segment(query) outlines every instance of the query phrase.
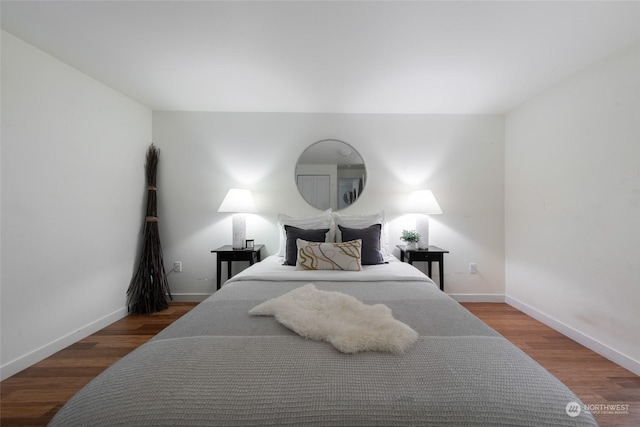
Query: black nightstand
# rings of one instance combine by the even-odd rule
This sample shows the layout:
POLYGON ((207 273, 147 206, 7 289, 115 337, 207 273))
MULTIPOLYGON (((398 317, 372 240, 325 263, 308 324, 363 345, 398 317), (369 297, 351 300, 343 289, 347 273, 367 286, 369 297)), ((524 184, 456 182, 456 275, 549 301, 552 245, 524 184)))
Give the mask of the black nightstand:
POLYGON ((409 250, 403 245, 396 245, 400 250, 400 259, 403 263, 406 254, 409 265, 416 261, 426 261, 428 268, 428 274, 430 278, 432 274, 432 262, 438 262, 439 266, 439 271, 440 289, 444 292, 444 269, 443 262, 445 253, 450 253, 448 251, 438 247, 429 245, 428 248, 422 249, 413 249, 409 250))
POLYGON ((265 246, 262 244, 256 244, 253 249, 235 249, 230 245, 226 245, 215 250, 211 251, 211 253, 216 253, 217 263, 217 289, 221 289, 221 266, 223 261, 227 261, 227 279, 231 278, 231 269, 233 261, 249 261, 250 265, 252 265, 256 262, 261 262, 260 250, 265 246))

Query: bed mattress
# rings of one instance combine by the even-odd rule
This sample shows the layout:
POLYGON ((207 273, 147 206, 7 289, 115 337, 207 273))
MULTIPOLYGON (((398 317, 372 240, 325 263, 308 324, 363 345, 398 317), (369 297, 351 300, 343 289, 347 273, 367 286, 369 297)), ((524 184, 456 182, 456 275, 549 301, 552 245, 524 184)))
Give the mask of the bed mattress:
POLYGON ((122 425, 185 426, 460 426, 468 425, 504 426, 597 426, 591 414, 567 411, 567 405, 583 404, 565 385, 534 361, 444 293, 426 276, 409 264, 397 262, 365 267, 362 272, 302 271, 281 264, 281 258, 272 256, 233 277, 216 293, 148 342, 109 368, 76 394, 55 416, 50 426, 122 425), (249 309, 308 283, 313 283, 319 290, 344 292, 367 304, 383 303, 391 309, 395 319, 405 323, 419 333, 419 339, 403 354, 375 352, 341 353, 328 343, 304 339, 270 317, 249 316, 249 309))

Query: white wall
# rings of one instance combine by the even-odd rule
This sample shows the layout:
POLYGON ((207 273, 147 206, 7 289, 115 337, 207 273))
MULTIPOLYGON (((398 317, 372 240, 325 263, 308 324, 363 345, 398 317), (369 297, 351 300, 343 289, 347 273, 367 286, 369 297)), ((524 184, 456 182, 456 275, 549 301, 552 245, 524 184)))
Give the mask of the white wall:
POLYGON ((143 212, 145 151, 151 140, 151 111, 3 31, 2 36, 2 87, 1 240, 2 250, 1 273, 1 375, 3 379, 126 314, 126 292, 135 264, 143 212))
POLYGON ((537 316, 623 365, 640 373, 640 213, 640 45, 636 45, 588 69, 521 106, 506 116, 506 215, 506 292, 511 303, 537 316))
POLYGON ((228 188, 246 187, 254 193, 258 212, 247 219, 248 237, 267 245, 264 255, 277 253, 278 247, 276 217, 281 211, 298 217, 318 212, 306 204, 297 191, 294 175, 297 158, 307 146, 319 140, 330 138, 346 141, 360 151, 367 168, 367 185, 361 198, 344 213, 370 213, 385 209, 390 223, 390 241, 396 247, 402 228, 414 228, 415 222, 404 215, 403 207, 411 189, 432 188, 445 214, 432 216, 431 243, 449 250, 445 258, 445 291, 460 295, 475 294, 488 295, 501 299, 504 292, 504 236, 503 231, 504 199, 504 116, 390 115, 153 112, 153 137, 164 161, 159 170, 159 202, 160 228, 166 266, 176 260, 183 261, 183 273, 170 273, 169 281, 173 294, 183 298, 199 298, 215 290, 215 258, 211 250, 231 242, 231 215, 216 212, 228 188), (469 262, 477 262, 480 275, 469 275, 468 269, 469 262))

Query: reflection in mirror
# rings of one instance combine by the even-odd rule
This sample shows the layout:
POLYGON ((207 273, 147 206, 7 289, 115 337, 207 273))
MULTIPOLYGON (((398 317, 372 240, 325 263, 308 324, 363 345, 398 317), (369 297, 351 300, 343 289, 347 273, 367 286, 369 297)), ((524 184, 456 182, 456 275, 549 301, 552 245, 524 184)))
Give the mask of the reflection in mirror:
POLYGON ((313 144, 301 154, 296 165, 295 177, 298 189, 303 198, 311 205, 321 210, 331 209, 336 210, 346 208, 359 198, 364 188, 366 181, 366 169, 362 157, 351 145, 339 140, 326 139, 313 144))

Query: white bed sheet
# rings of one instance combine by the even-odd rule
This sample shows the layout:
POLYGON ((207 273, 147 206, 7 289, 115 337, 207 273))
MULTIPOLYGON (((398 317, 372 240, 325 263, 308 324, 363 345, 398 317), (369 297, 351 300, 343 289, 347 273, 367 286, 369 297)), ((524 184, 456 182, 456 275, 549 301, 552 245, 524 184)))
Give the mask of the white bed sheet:
POLYGON ((236 281, 256 280, 267 281, 340 281, 373 282, 396 280, 412 280, 424 282, 437 286, 428 276, 410 264, 401 262, 397 258, 391 257, 386 258, 387 263, 378 265, 367 265, 360 271, 320 270, 297 270, 295 266, 283 265, 285 258, 273 254, 250 268, 242 271, 231 278, 224 284, 236 281))

